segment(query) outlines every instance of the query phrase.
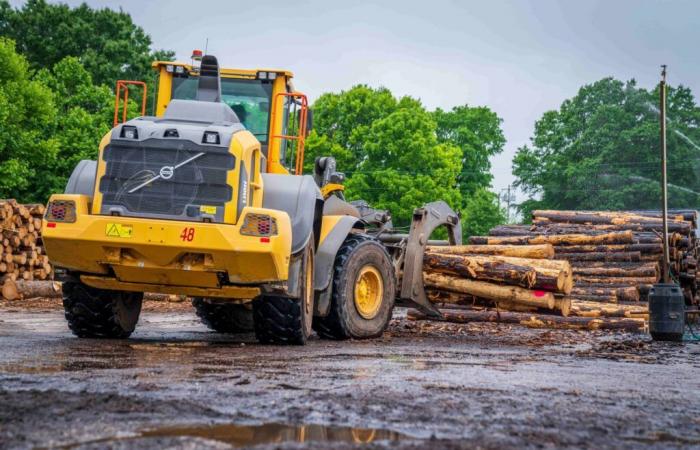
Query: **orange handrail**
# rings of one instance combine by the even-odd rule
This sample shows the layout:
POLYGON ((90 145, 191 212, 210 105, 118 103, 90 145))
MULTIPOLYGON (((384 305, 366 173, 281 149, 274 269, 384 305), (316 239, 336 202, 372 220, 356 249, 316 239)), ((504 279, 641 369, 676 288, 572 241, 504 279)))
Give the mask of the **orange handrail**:
POLYGON ((117 126, 119 124, 127 121, 128 102, 129 94, 129 85, 139 86, 143 88, 141 111, 142 116, 146 114, 147 92, 147 86, 145 82, 128 80, 118 80, 116 85, 115 100, 114 117, 113 126, 117 126), (119 112, 120 104, 123 100, 122 111, 122 119, 120 123, 119 119, 119 112))
POLYGON ((275 115, 277 103, 280 97, 287 97, 300 100, 300 106, 299 123, 297 135, 273 134, 270 138, 270 148, 275 144, 274 139, 284 139, 294 141, 297 143, 296 149, 295 170, 294 174, 299 175, 303 173, 304 151, 307 122, 308 101, 305 94, 297 92, 285 92, 276 94, 275 98, 272 104, 273 106, 271 119, 271 123, 275 124, 275 115))

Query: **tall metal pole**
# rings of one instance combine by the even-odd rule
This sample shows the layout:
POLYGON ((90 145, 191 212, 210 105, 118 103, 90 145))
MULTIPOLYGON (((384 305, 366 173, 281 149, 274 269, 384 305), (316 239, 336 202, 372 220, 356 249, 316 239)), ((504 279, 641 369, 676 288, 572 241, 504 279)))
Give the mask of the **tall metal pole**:
POLYGON ((667 196, 667 153, 666 130, 666 65, 662 65, 661 79, 659 92, 660 98, 660 133, 662 172, 661 182, 662 200, 663 243, 663 259, 662 268, 663 278, 662 276, 663 283, 670 283, 669 270, 670 263, 669 254, 668 231, 667 217, 668 213, 667 196))

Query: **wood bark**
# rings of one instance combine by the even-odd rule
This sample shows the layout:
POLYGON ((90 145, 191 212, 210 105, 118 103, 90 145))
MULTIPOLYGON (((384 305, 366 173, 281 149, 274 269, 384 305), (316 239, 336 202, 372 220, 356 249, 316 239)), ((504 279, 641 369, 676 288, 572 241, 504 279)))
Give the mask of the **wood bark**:
POLYGON ((436 273, 426 273, 424 276, 424 285, 443 290, 471 295, 496 301, 509 301, 513 303, 550 309, 554 309, 555 304, 554 294, 543 291, 534 291, 515 286, 504 286, 486 282, 463 279, 447 275, 436 273))
POLYGON ((549 244, 540 244, 538 245, 470 245, 448 246, 431 246, 427 247, 427 252, 449 254, 474 254, 495 255, 517 257, 540 259, 548 259, 554 257, 554 248, 549 244))

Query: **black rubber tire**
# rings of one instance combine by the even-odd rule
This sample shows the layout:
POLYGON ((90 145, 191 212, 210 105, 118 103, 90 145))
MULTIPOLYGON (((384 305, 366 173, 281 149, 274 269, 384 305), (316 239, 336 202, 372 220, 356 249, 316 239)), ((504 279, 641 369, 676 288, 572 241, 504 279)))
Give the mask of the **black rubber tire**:
POLYGON ((314 265, 314 240, 312 235, 307 246, 300 257, 303 258, 300 273, 300 279, 301 287, 300 298, 294 298, 270 295, 261 295, 253 301, 253 311, 255 335, 258 341, 265 344, 304 345, 312 331, 312 327, 314 300, 313 277, 314 265))
POLYGON ((207 327, 217 332, 232 334, 253 332, 254 328, 252 310, 243 305, 207 299, 202 297, 196 297, 191 300, 197 315, 207 327))
POLYGON ((138 321, 142 305, 143 293, 104 290, 91 287, 77 280, 63 282, 62 286, 65 317, 73 334, 80 338, 106 338, 123 339, 129 337, 133 332, 138 321))
POLYGON ((340 248, 335 258, 330 311, 327 316, 314 318, 314 329, 320 337, 327 339, 341 340, 348 339, 366 339, 381 336, 388 326, 392 316, 395 299, 395 279, 391 259, 385 248, 376 240, 366 235, 360 234, 350 234, 340 248), (384 285, 382 303, 376 315, 371 319, 367 319, 361 316, 357 310, 354 299, 354 290, 357 277, 361 269, 367 265, 371 265, 378 270, 382 277, 384 285))

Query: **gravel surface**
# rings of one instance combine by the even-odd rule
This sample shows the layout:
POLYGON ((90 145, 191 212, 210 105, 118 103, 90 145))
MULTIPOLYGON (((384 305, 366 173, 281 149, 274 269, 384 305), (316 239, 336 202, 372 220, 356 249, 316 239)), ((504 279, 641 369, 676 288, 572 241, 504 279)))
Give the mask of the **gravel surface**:
POLYGON ((207 331, 186 303, 146 303, 137 330, 128 341, 75 339, 67 329, 58 300, 36 300, 19 303, 0 302, 0 448, 62 447, 67 448, 220 448, 241 447, 270 448, 498 448, 677 448, 700 447, 700 344, 654 344, 646 335, 597 332, 533 330, 516 326, 493 324, 453 324, 407 321, 403 310, 398 310, 388 332, 378 340, 337 342, 314 339, 305 347, 260 346, 251 335, 227 336, 207 331))

